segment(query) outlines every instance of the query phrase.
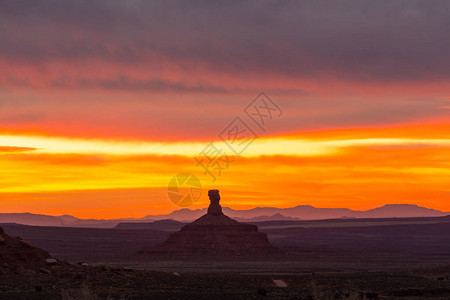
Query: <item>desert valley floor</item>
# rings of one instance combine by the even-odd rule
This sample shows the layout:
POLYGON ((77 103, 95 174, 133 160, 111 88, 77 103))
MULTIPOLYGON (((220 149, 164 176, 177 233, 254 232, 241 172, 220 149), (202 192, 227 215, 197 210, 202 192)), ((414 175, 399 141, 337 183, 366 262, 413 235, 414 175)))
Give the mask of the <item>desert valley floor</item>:
POLYGON ((278 254, 261 257, 236 256, 230 257, 187 257, 180 255, 136 254, 138 250, 151 247, 164 241, 170 233, 179 229, 184 223, 165 221, 143 224, 120 224, 115 228, 83 228, 30 226, 14 224, 0 224, 9 236, 17 236, 31 244, 47 251, 59 260, 71 263, 70 267, 55 267, 23 281, 20 274, 10 276, 0 284, 1 299, 13 299, 19 294, 27 299, 75 299, 83 293, 93 294, 101 298, 147 299, 145 297, 183 299, 211 299, 211 297, 223 299, 383 299, 401 298, 406 299, 450 299, 450 217, 432 218, 378 219, 344 219, 313 221, 269 221, 255 223, 261 231, 266 232, 272 244, 282 250, 278 254))

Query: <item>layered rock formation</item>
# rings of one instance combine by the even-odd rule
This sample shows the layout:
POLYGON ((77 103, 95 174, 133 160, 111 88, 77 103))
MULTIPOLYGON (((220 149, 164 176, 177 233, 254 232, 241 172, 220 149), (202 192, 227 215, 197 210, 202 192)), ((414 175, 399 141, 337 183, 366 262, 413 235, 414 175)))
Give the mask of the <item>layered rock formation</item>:
POLYGON ((209 190, 208 195, 211 202, 207 213, 193 222, 182 227, 181 230, 173 234, 162 244, 158 245, 152 249, 139 251, 142 253, 162 253, 183 254, 188 255, 192 254, 213 255, 261 255, 275 253, 278 249, 270 244, 265 233, 259 232, 256 225, 246 224, 236 221, 223 214, 222 209, 219 203, 220 197, 218 190, 209 190))

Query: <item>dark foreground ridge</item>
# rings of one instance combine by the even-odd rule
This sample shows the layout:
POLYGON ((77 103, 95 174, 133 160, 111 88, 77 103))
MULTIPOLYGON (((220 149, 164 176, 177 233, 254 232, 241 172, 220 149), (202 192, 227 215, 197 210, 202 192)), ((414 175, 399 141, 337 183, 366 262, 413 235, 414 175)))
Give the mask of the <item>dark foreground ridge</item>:
POLYGON ((264 255, 278 252, 278 249, 269 243, 266 233, 258 232, 258 227, 254 225, 241 223, 223 214, 222 209, 219 203, 220 197, 218 190, 209 190, 208 195, 211 202, 207 213, 193 222, 182 227, 181 230, 171 235, 165 242, 150 249, 145 249, 138 252, 141 253, 150 253, 194 255, 198 254, 205 255, 264 255))
POLYGON ((44 270, 45 265, 57 263, 57 260, 52 258, 49 253, 41 249, 35 247, 31 245, 19 238, 15 238, 11 237, 4 232, 3 228, 0 227, 0 274, 19 274, 32 273, 39 270, 44 270))
MULTIPOLYGON (((359 265, 356 257, 352 254, 347 263, 352 271, 331 271, 335 262, 325 259, 325 264, 314 266, 315 271, 304 271, 309 267, 304 264, 312 259, 311 255, 302 251, 300 269, 286 260, 282 272, 274 271, 273 267, 284 261, 289 256, 263 256, 257 260, 250 257, 229 257, 218 259, 212 256, 210 261, 203 256, 199 259, 202 266, 208 265, 214 273, 197 273, 185 268, 187 260, 183 258, 183 266, 170 272, 150 271, 144 264, 148 258, 138 255, 134 258, 146 258, 139 261, 139 266, 144 265, 144 270, 136 270, 120 267, 114 262, 102 256, 101 261, 110 265, 90 265, 86 263, 69 264, 51 257, 47 252, 30 245, 19 238, 14 238, 0 231, 0 300, 71 299, 196 299, 362 299, 450 299, 450 266, 444 262, 449 260, 444 256, 433 258, 427 266, 417 270, 412 269, 409 261, 406 269, 402 271, 368 271, 359 265), (232 263, 233 272, 224 272, 224 267, 232 263), (267 273, 252 273, 263 265, 267 273), (253 269, 250 273, 240 274, 243 267, 253 269)), ((168 267, 172 262, 156 257, 162 266, 168 267)), ((385 262, 387 258, 375 257, 376 263, 385 262)), ((365 253, 361 258, 366 262, 370 258, 365 253)), ((126 253, 127 259, 134 259, 132 253, 126 253)), ((233 220, 221 217, 213 220, 233 220)), ((322 252, 319 263, 324 260, 322 252)), ((202 220, 210 218, 205 216, 202 220)))

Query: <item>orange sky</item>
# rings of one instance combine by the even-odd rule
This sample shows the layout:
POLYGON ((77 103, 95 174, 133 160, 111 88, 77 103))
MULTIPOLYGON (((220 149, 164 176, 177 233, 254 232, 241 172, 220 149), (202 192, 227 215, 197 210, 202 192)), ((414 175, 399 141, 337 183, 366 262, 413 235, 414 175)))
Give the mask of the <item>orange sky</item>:
POLYGON ((412 1, 389 7, 376 2, 345 4, 306 2, 253 3, 245 1, 218 4, 204 2, 189 7, 175 2, 146 2, 108 1, 107 5, 95 5, 89 1, 73 3, 60 1, 51 5, 37 2, 24 7, 18 2, 3 3, 0 11, 0 212, 29 212, 55 215, 68 214, 88 218, 139 217, 150 214, 168 213, 177 208, 167 198, 167 185, 174 175, 185 172, 196 174, 203 186, 203 196, 191 209, 207 206, 206 191, 212 187, 221 190, 223 205, 238 209, 260 206, 288 207, 307 204, 319 207, 342 207, 363 210, 392 203, 409 203, 450 212, 450 79, 449 4, 427 3, 426 7, 412 1), (240 156, 234 156, 218 136, 235 117, 240 117, 258 137, 240 156), (214 183, 193 160, 212 141, 229 155, 232 162, 214 183), (245 113, 245 108, 263 90, 283 110, 260 128, 245 113))
POLYGON ((207 205, 206 189, 219 188, 222 192, 224 204, 234 208, 249 208, 259 206, 288 207, 303 204, 308 204, 319 207, 346 207, 363 210, 390 203, 411 203, 450 212, 448 181, 450 177, 449 165, 450 145, 447 124, 364 129, 333 130, 274 136, 256 140, 241 157, 234 156, 228 169, 214 182, 196 166, 189 149, 202 145, 182 145, 181 149, 178 142, 169 143, 162 150, 151 144, 140 153, 127 153, 131 151, 141 151, 135 147, 143 144, 135 141, 95 140, 86 140, 96 145, 95 149, 80 139, 63 140, 61 149, 54 138, 34 136, 3 136, 0 140, 8 138, 21 138, 15 143, 29 142, 29 148, 2 148, 0 159, 1 173, 1 204, 3 212, 21 212, 28 211, 55 215, 67 213, 82 217, 108 218, 133 216, 138 217, 148 214, 167 213, 177 208, 168 200, 166 187, 171 177, 181 172, 191 172, 199 177, 204 187, 204 194, 200 201, 190 208, 200 208, 207 205), (285 142, 289 142, 291 149, 282 148, 285 142), (170 155, 163 154, 169 149, 175 152, 170 155), (103 147, 112 152, 103 154, 103 147), (156 153, 146 154, 150 148, 156 153), (252 147, 262 153, 254 153, 252 147))

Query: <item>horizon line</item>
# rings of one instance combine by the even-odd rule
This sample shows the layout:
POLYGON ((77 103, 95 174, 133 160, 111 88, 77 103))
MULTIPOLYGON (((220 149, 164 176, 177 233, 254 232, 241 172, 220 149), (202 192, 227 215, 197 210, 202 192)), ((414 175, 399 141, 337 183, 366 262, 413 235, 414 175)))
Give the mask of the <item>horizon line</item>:
MULTIPOLYGON (((409 203, 389 203, 364 210, 357 210, 345 207, 335 207, 337 208, 329 207, 318 207, 306 204, 302 205, 298 205, 290 207, 283 207, 283 208, 271 206, 257 206, 252 208, 246 209, 234 209, 230 207, 226 206, 222 206, 222 208, 227 208, 236 211, 248 211, 257 208, 267 208, 284 209, 288 209, 295 208, 301 206, 308 206, 317 209, 347 209, 354 212, 365 212, 379 208, 392 205, 417 206, 415 207, 431 210, 442 213, 448 213, 450 216, 450 212, 443 211, 436 209, 409 203)), ((70 216, 82 220, 107 220, 130 219, 141 219, 150 216, 165 216, 180 210, 187 209, 191 211, 195 211, 207 209, 207 207, 192 209, 188 207, 181 207, 166 214, 159 214, 153 215, 151 214, 147 214, 141 217, 129 217, 109 218, 111 219, 103 218, 81 218, 76 216, 69 213, 53 215, 55 214, 35 213, 29 211, 23 212, 0 212, 0 215, 5 214, 27 214, 47 216, 55 217, 70 216)))

